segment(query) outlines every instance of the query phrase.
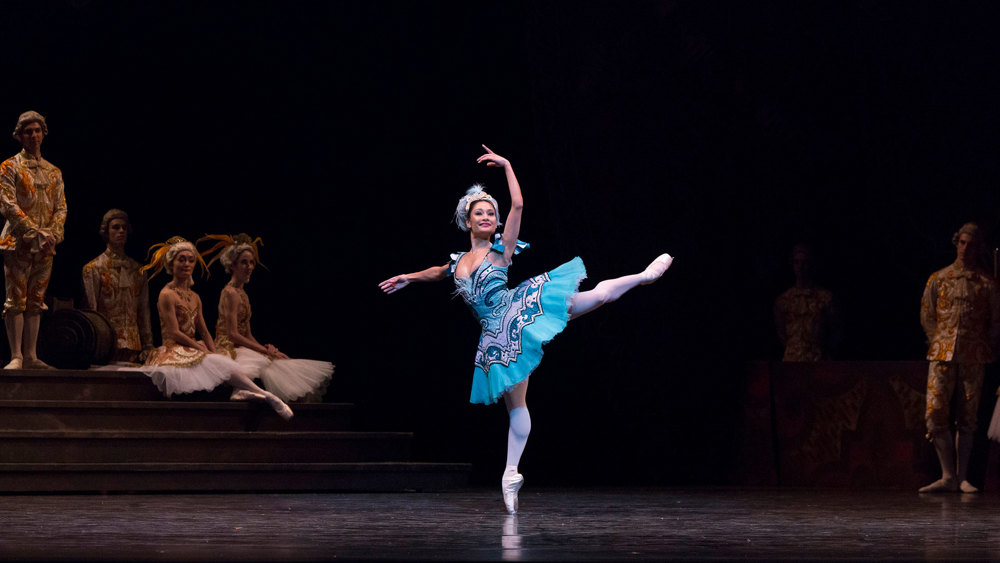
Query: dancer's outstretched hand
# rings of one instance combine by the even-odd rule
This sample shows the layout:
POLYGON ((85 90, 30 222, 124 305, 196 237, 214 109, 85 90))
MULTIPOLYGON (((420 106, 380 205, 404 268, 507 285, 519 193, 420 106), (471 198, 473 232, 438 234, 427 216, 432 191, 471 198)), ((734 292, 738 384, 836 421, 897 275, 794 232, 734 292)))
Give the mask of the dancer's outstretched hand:
POLYGON ((404 275, 397 275, 380 283, 379 286, 386 294, 390 294, 403 288, 410 284, 410 280, 404 275))
POLYGON ((485 162, 487 166, 506 168, 510 164, 507 159, 495 153, 490 149, 484 145, 481 146, 488 152, 477 159, 478 164, 485 162))

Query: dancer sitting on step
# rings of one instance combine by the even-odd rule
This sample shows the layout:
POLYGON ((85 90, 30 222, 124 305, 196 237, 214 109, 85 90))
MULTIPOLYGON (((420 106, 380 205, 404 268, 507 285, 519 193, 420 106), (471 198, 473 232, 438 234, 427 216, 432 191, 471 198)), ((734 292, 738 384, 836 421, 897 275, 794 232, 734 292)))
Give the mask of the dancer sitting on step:
MULTIPOLYGON (((313 393, 321 393, 329 381, 335 366, 329 362, 303 359, 291 359, 271 344, 263 345, 253 336, 250 326, 251 309, 249 299, 244 289, 259 261, 259 250, 256 243, 260 241, 242 233, 236 236, 222 235, 207 235, 197 241, 215 240, 217 244, 202 254, 205 258, 218 250, 217 255, 209 261, 208 266, 218 260, 232 278, 221 292, 215 342, 216 349, 227 354, 238 362, 247 373, 260 378, 266 389, 285 401, 292 401, 313 393)), ((237 400, 245 399, 246 391, 235 390, 232 399, 237 400)))
POLYGON ((450 263, 413 273, 394 276, 379 284, 384 293, 393 293, 413 282, 440 281, 452 275, 458 292, 472 309, 482 328, 475 364, 470 402, 492 405, 502 396, 509 414, 507 461, 501 482, 503 499, 509 513, 515 514, 518 508, 518 492, 524 479, 516 470, 532 425, 525 401, 528 379, 541 360, 542 346, 562 331, 567 322, 617 299, 635 286, 655 282, 670 267, 672 256, 661 254, 642 272, 598 283, 594 289, 578 293, 578 284, 587 276, 583 262, 578 256, 546 273, 533 277, 512 289, 507 288, 507 270, 514 256, 529 245, 518 240, 523 204, 520 188, 509 161, 482 145, 486 151, 477 162, 504 169, 511 199, 511 207, 502 236, 497 235, 499 208, 496 200, 476 184, 459 201, 454 217, 459 228, 470 233, 471 248, 468 252, 452 254, 450 263))
POLYGON ((193 272, 196 264, 206 265, 192 243, 180 237, 173 237, 166 242, 152 246, 153 257, 149 264, 142 267, 143 272, 152 270, 151 278, 163 269, 174 278, 161 289, 157 302, 163 345, 152 350, 140 371, 146 373, 166 396, 213 389, 223 382, 229 382, 234 388, 245 391, 252 397, 268 403, 282 418, 289 419, 293 416, 292 410, 276 396, 256 386, 242 367, 227 355, 216 353, 213 341, 203 318, 200 297, 191 289, 193 272), (203 339, 196 341, 196 332, 203 339))

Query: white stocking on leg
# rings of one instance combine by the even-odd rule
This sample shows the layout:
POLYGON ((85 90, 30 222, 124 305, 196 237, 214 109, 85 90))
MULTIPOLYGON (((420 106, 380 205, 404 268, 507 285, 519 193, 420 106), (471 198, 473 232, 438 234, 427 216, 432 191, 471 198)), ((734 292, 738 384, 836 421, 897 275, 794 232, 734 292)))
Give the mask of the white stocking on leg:
POLYGON ((23 360, 22 346, 24 327, 24 317, 22 313, 9 313, 4 316, 4 321, 11 353, 11 362, 3 369, 21 369, 23 360))
POLYGON ((571 320, 597 308, 604 304, 615 301, 631 289, 641 284, 645 285, 657 281, 669 267, 673 259, 669 254, 663 254, 655 259, 642 273, 624 276, 599 282, 592 290, 577 293, 573 297, 569 311, 571 320))
POLYGON ((506 508, 510 514, 516 514, 518 507, 518 492, 524 481, 523 476, 518 473, 517 467, 530 433, 531 425, 530 417, 527 407, 518 407, 510 410, 510 423, 508 435, 508 446, 507 465, 502 480, 502 492, 506 508))
POLYGON ((40 313, 30 314, 25 313, 24 318, 23 349, 23 358, 24 368, 29 369, 54 369, 37 358, 37 340, 39 332, 40 322, 41 317, 40 313))
POLYGON ((941 479, 919 489, 919 492, 924 493, 953 492, 958 490, 958 484, 955 473, 955 443, 950 431, 943 431, 932 434, 932 442, 935 448, 941 467, 942 475, 941 479))
POLYGON ((507 468, 504 475, 506 477, 517 473, 517 467, 530 433, 531 425, 530 415, 527 407, 519 407, 511 410, 509 414, 510 419, 508 437, 507 468))
POLYGON ((957 436, 957 442, 956 447, 958 456, 957 465, 957 480, 959 484, 959 489, 964 493, 976 493, 980 491, 967 480, 968 474, 968 467, 974 443, 974 437, 973 433, 967 432, 959 432, 957 436))

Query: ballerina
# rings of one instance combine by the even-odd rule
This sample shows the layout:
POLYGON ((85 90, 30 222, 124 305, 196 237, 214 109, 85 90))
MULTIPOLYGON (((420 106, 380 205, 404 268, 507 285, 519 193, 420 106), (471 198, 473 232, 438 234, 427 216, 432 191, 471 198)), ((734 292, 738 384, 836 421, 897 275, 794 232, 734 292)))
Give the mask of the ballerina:
POLYGON ((164 269, 173 278, 160 292, 157 302, 163 345, 152 350, 143 366, 138 369, 149 376, 165 396, 213 389, 223 382, 229 382, 233 387, 247 392, 252 397, 266 402, 285 420, 292 418, 294 412, 275 395, 256 386, 237 362, 223 354, 216 353, 214 343, 204 321, 200 297, 192 290, 192 274, 196 265, 206 266, 193 244, 181 237, 173 237, 165 243, 154 245, 150 250, 155 251, 149 264, 142 267, 143 272, 152 270, 151 278, 164 269), (203 340, 196 340, 196 332, 203 340))
POLYGON ((394 276, 380 283, 379 288, 389 295, 414 282, 440 281, 452 275, 458 293, 473 310, 483 329, 476 356, 470 403, 491 404, 503 397, 509 416, 507 460, 501 483, 502 496, 508 513, 517 514, 518 494, 524 480, 517 468, 531 428, 526 396, 529 377, 542 359, 542 346, 562 331, 568 322, 620 297, 635 286, 656 282, 671 265, 673 258, 668 254, 661 254, 643 272, 599 282, 592 290, 578 292, 579 283, 587 276, 583 261, 576 257, 548 272, 529 279, 512 289, 507 288, 507 270, 514 256, 529 246, 518 240, 523 206, 521 190, 510 162, 483 145, 485 152, 476 162, 505 170, 511 204, 502 236, 497 234, 499 205, 480 185, 473 185, 460 200, 455 212, 455 221, 460 229, 469 232, 471 247, 469 251, 451 255, 450 263, 407 274, 394 276))
MULTIPOLYGON (((202 254, 206 257, 218 251, 217 255, 208 262, 208 267, 217 260, 232 277, 222 291, 220 298, 215 343, 217 349, 227 354, 245 368, 248 374, 260 378, 264 387, 284 401, 292 401, 322 390, 328 384, 335 367, 331 362, 302 359, 291 359, 272 344, 261 344, 252 334, 250 326, 251 309, 249 299, 244 289, 259 262, 258 238, 254 239, 243 233, 235 236, 223 235, 207 235, 197 241, 215 240, 217 244, 202 254)), ((239 400, 246 398, 246 391, 235 390, 232 399, 239 400)))

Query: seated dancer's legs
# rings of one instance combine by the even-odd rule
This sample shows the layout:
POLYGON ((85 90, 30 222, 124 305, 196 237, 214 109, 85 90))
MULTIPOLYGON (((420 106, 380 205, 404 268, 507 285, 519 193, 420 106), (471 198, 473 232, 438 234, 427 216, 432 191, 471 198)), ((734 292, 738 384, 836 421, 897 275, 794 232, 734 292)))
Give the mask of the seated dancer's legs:
POLYGON ((529 380, 525 380, 508 391, 504 396, 510 419, 508 437, 508 447, 507 464, 502 479, 502 493, 506 508, 510 514, 515 514, 518 507, 518 492, 523 483, 523 477, 518 473, 517 468, 521 456, 525 447, 531 427, 530 415, 526 406, 526 391, 529 380))
POLYGON ((287 420, 293 418, 293 412, 290 407, 273 394, 260 388, 245 374, 239 372, 235 372, 230 376, 229 383, 235 388, 240 389, 261 397, 275 410, 278 415, 287 420))
POLYGON ((599 282, 593 289, 575 294, 572 299, 570 310, 570 319, 574 319, 603 305, 617 300, 628 291, 640 284, 644 285, 657 281, 669 267, 673 259, 669 254, 663 254, 655 259, 643 272, 599 282))

